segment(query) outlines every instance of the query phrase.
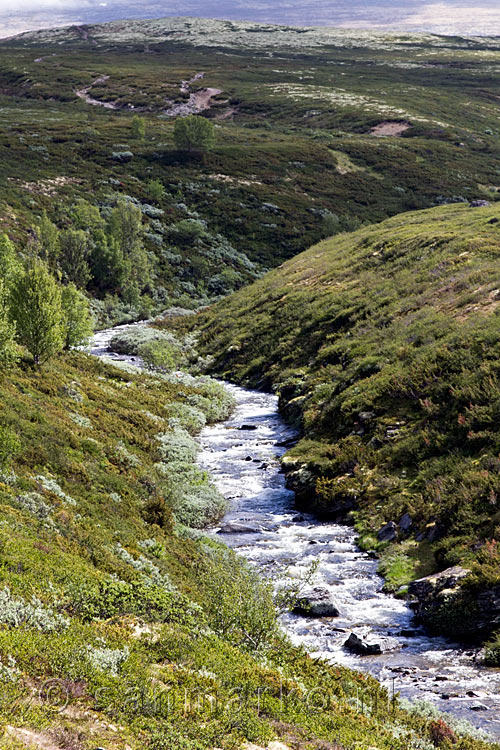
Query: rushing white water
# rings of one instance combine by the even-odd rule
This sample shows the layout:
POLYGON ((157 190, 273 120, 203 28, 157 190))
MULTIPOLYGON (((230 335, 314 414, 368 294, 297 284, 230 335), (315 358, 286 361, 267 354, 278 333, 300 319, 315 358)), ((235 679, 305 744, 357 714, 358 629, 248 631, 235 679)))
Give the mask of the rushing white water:
POLYGON ((263 571, 278 580, 290 575, 305 575, 315 560, 318 565, 313 584, 330 591, 340 612, 339 617, 316 619, 289 614, 283 618, 283 624, 293 641, 304 645, 311 654, 357 669, 369 672, 406 698, 422 698, 433 703, 441 710, 455 714, 486 730, 496 738, 500 738, 500 670, 484 668, 475 662, 477 651, 465 649, 443 638, 428 636, 412 622, 412 613, 406 602, 382 592, 383 581, 377 573, 377 563, 357 548, 354 529, 339 524, 318 522, 313 516, 298 515, 293 506, 293 493, 286 489, 284 477, 280 470, 279 458, 286 450, 282 443, 292 441, 295 433, 279 418, 276 397, 228 385, 238 404, 235 414, 225 423, 205 428, 200 437, 202 448, 199 463, 210 471, 218 487, 229 500, 231 506, 217 533, 218 537, 263 571), (378 656, 357 656, 346 650, 344 644, 351 631, 395 637, 399 643, 399 650, 378 656))
MULTIPOLYGON (((500 670, 484 668, 475 662, 478 650, 467 650, 444 638, 430 637, 413 624, 411 611, 405 602, 382 592, 383 581, 377 573, 377 562, 357 548, 354 529, 334 523, 320 523, 312 516, 297 513, 293 506, 293 493, 286 489, 279 460, 296 434, 279 417, 276 396, 227 385, 237 401, 237 410, 227 422, 205 428, 200 435, 201 450, 198 463, 210 472, 215 482, 230 503, 230 508, 216 533, 219 539, 235 549, 265 574, 278 581, 293 575, 306 575, 312 563, 317 562, 314 584, 330 592, 340 612, 339 617, 316 619, 290 614, 283 617, 283 625, 295 643, 304 645, 311 654, 372 674, 393 690, 410 699, 421 698, 486 730, 500 740, 500 670), (398 650, 378 656, 356 656, 345 649, 344 644, 352 630, 361 633, 395 637, 401 646, 398 650)), ((108 344, 117 328, 96 333, 91 348, 92 354, 141 365, 140 358, 109 353, 108 344)))

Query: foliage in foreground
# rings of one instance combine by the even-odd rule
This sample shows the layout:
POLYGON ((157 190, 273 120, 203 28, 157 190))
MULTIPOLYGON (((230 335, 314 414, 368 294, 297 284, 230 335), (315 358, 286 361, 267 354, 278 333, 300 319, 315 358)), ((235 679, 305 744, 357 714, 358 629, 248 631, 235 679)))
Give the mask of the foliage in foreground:
MULTIPOLYGON (((178 490, 190 494, 176 463, 194 461, 195 446, 190 435, 230 407, 218 386, 205 378, 149 376, 129 368, 117 368, 82 354, 71 353, 35 372, 12 366, 0 382, 2 410, 0 426, 0 719, 7 728, 0 740, 2 750, 24 747, 27 737, 32 744, 61 748, 116 747, 201 750, 217 747, 230 750, 249 740, 264 747, 276 737, 289 746, 361 748, 433 750, 433 719, 403 710, 374 679, 314 660, 289 644, 279 632, 271 589, 233 552, 176 521, 177 510, 165 491, 165 477, 175 471, 178 490)), ((481 750, 487 746, 463 727, 455 745, 460 750, 481 750)))

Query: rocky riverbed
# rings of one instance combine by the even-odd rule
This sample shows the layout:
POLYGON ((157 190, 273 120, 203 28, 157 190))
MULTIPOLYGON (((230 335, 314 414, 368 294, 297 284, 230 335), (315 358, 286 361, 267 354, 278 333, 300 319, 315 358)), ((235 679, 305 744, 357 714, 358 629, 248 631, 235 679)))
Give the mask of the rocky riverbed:
POLYGON ((445 638, 429 636, 414 623, 412 611, 406 602, 382 591, 383 581, 377 572, 377 562, 357 547, 355 532, 351 527, 328 522, 320 523, 312 516, 296 512, 293 493, 286 488, 284 475, 280 472, 280 458, 294 438, 294 433, 279 417, 276 397, 228 385, 238 402, 236 413, 227 422, 206 428, 200 436, 202 451, 199 461, 213 476, 219 488, 230 501, 231 508, 214 533, 278 583, 292 576, 306 576, 313 563, 317 565, 315 576, 299 608, 283 617, 283 624, 293 641, 306 647, 311 654, 372 674, 401 696, 411 699, 425 699, 441 710, 452 713, 487 731, 496 739, 500 739, 500 670, 486 668, 478 662, 478 649, 465 649, 445 638))

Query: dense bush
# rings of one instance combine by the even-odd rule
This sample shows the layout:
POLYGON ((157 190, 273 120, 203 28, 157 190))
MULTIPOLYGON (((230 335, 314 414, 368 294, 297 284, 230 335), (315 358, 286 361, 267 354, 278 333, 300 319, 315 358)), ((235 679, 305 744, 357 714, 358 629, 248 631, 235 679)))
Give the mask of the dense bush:
POLYGON ((222 517, 227 508, 227 504, 225 499, 213 484, 208 474, 192 463, 181 461, 174 461, 167 463, 162 463, 157 466, 158 470, 163 477, 160 488, 168 504, 172 509, 176 520, 182 524, 194 528, 201 528, 214 523, 222 517))

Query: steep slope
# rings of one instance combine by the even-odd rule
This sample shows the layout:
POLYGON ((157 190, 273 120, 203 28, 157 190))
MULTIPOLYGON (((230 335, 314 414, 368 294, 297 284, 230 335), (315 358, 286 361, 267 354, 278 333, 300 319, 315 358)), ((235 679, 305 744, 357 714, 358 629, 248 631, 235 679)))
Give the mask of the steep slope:
MULTIPOLYGON (((279 390, 282 412, 302 426, 304 437, 289 453, 285 463, 300 506, 326 515, 357 518, 364 546, 379 547, 400 540, 401 547, 391 546, 387 572, 397 586, 424 572, 456 565, 475 566, 475 575, 467 578, 467 585, 489 590, 500 584, 498 546, 500 539, 500 479, 498 418, 500 406, 500 270, 500 227, 498 207, 476 208, 456 206, 403 215, 376 226, 330 239, 303 253, 198 318, 204 348, 216 355, 213 370, 238 380, 279 390), (376 538, 382 526, 390 521, 391 525, 376 538), (405 530, 396 528, 403 516, 405 530)), ((497 610, 485 614, 445 624, 460 635, 489 635, 499 623, 497 610)))

